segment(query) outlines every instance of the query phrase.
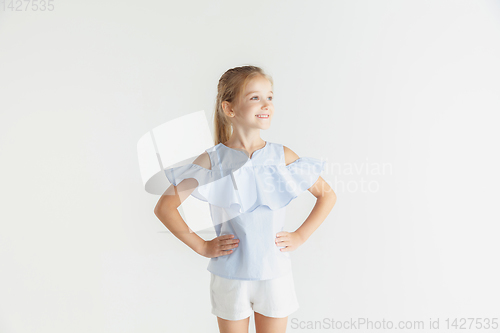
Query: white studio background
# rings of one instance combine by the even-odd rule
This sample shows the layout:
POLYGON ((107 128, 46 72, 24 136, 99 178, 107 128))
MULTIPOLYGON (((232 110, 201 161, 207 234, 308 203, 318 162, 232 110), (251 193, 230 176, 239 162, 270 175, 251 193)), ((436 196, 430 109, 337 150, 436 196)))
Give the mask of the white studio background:
MULTIPOLYGON (((337 193, 338 201, 328 218, 302 247, 291 253, 300 309, 289 317, 287 332, 316 332, 322 329, 308 327, 312 321, 366 319, 373 321, 424 321, 439 318, 442 332, 447 318, 496 318, 500 312, 499 234, 498 112, 500 105, 500 1, 335 1, 331 0, 295 1, 52 1, 55 10, 34 10, 30 1, 10 8, 8 0, 0 12, 0 145, 1 149, 0 324, 1 333, 28 332, 218 332, 216 318, 210 312, 208 259, 198 255, 174 237, 152 213, 159 197, 144 192, 135 147, 140 136, 162 123, 203 108, 211 124, 218 79, 229 68, 249 64, 260 66, 275 78, 275 115, 270 129, 262 132, 263 139, 287 145, 299 155, 327 160, 323 177, 337 193)), ((307 191, 289 205, 287 229, 292 232, 304 221, 314 204, 314 197, 307 191)))

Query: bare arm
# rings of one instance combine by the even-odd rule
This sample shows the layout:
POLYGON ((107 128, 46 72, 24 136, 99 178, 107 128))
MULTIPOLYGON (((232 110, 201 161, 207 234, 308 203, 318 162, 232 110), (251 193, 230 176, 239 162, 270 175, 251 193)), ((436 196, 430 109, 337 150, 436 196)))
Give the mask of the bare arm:
MULTIPOLYGON (((308 217, 303 223, 295 232, 299 235, 303 242, 305 242, 327 217, 335 205, 337 198, 335 193, 324 179, 320 176, 318 179, 309 190, 317 199, 316 203, 308 217)), ((297 154, 287 147, 284 146, 285 156, 285 162, 287 165, 300 158, 297 154)))
MULTIPOLYGON (((178 211, 178 207, 184 202, 195 189, 199 185, 197 180, 193 178, 188 178, 180 182, 177 186, 171 185, 160 198, 153 212, 171 233, 197 253, 203 256, 210 258, 232 253, 231 249, 237 246, 238 240, 233 240, 234 235, 228 235, 220 236, 211 241, 206 241, 193 232, 189 228, 178 211)), ((207 152, 203 152, 193 163, 210 170, 211 166, 210 159, 207 152)))
MULTIPOLYGON (((202 255, 202 251, 205 241, 195 233, 192 232, 179 213, 178 208, 189 196, 195 189, 198 185, 197 179, 190 178, 182 181, 176 186, 172 185, 168 188, 160 198, 153 212, 171 233, 197 253, 202 255)), ((193 163, 199 165, 208 169, 210 169, 210 163, 207 152, 199 156, 193 163), (207 159, 208 161, 208 168, 207 167, 207 159)))

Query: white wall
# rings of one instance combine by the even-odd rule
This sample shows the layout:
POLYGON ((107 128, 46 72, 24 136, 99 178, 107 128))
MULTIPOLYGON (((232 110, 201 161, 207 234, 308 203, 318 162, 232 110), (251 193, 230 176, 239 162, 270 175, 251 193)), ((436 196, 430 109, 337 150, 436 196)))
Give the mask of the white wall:
MULTIPOLYGON (((154 126, 202 108, 211 123, 218 78, 229 68, 247 64, 259 65, 275 79, 275 115, 271 128, 261 133, 264 139, 285 144, 299 154, 328 160, 323 176, 338 194, 338 202, 328 218, 302 247, 291 253, 300 309, 289 317, 288 332, 317 332, 305 327, 308 321, 367 319, 373 321, 425 321, 440 318, 441 329, 446 329, 446 318, 498 317, 500 295, 498 262, 499 138, 497 113, 500 105, 500 5, 498 1, 200 1, 107 1, 53 2, 54 11, 35 11, 24 3, 20 10, 0 9, 0 147, 1 151, 0 332, 218 332, 216 318, 210 311, 208 262, 170 234, 152 212, 159 197, 144 192, 136 154, 136 141, 154 126)), ((288 207, 287 230, 294 231, 314 206, 314 197, 307 191, 288 207)))

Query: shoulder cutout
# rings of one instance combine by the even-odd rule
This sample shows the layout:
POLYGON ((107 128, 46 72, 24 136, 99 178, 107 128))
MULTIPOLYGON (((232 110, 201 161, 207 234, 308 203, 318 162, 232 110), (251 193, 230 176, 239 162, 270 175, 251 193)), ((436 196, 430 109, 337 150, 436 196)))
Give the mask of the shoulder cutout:
POLYGON ((194 164, 198 165, 206 169, 211 170, 211 161, 208 152, 205 151, 194 160, 193 163, 194 164))
POLYGON ((284 151, 285 160, 285 164, 287 165, 299 159, 299 156, 293 151, 289 148, 283 145, 284 151))

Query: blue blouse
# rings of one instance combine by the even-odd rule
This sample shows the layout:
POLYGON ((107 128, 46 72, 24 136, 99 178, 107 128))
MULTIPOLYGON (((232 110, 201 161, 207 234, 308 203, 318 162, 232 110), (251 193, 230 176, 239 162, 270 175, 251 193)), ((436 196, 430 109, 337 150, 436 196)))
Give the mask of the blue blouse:
POLYGON ((285 210, 290 201, 309 188, 318 180, 326 162, 310 157, 302 157, 286 166, 283 145, 267 141, 264 147, 253 152, 251 159, 244 151, 230 148, 220 143, 206 150, 211 160, 211 171, 196 164, 191 164, 165 169, 166 176, 175 187, 184 179, 193 178, 198 181, 198 185, 191 194, 198 199, 209 203, 211 216, 217 236, 233 234, 235 239, 239 239, 239 246, 233 249, 233 253, 209 259, 207 270, 214 274, 228 279, 251 280, 264 280, 283 276, 291 271, 291 262, 289 252, 281 252, 275 242, 276 234, 284 229, 285 217, 285 210))

